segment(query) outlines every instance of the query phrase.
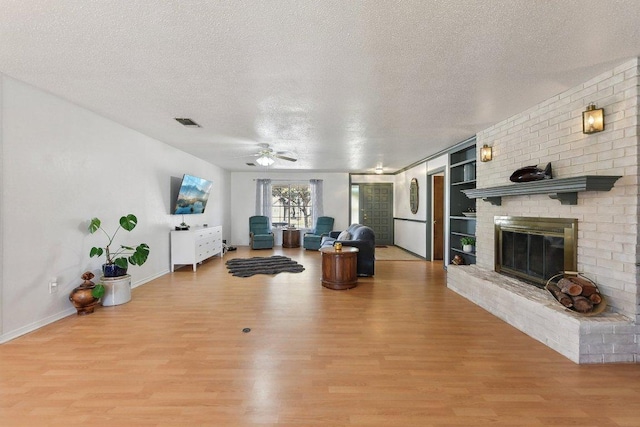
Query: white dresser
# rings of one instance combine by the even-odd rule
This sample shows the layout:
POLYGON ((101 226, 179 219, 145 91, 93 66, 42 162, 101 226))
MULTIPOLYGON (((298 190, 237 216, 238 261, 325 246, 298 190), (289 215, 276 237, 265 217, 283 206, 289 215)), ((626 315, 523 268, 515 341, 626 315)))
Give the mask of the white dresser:
POLYGON ((196 228, 188 230, 175 231, 171 231, 171 273, 176 265, 181 265, 192 264, 194 273, 196 270, 196 264, 215 255, 223 256, 222 233, 222 226, 196 228))

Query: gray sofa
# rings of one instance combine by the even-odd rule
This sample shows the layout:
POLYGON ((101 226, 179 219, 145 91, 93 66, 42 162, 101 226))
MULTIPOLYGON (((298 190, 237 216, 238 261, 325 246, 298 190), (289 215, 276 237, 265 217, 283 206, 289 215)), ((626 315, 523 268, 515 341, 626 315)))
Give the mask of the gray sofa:
MULTIPOLYGON (((375 233, 371 228, 360 224, 353 224, 345 231, 349 233, 347 237, 339 240, 343 246, 348 246, 355 247, 359 249, 357 256, 357 272, 358 276, 373 276, 375 268, 375 233)), ((342 232, 332 231, 329 235, 322 238, 321 247, 333 246, 342 232)))

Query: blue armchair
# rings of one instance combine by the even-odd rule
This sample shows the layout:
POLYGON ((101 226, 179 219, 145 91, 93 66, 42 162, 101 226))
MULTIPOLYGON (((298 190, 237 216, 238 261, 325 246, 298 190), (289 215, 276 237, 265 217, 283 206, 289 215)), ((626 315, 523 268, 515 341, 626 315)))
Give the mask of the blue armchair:
POLYGON ((266 249, 273 248, 274 244, 274 236, 269 223, 269 218, 265 216, 253 216, 249 218, 250 240, 250 245, 252 249, 266 249))
POLYGON ((320 250, 322 237, 328 235, 332 231, 334 222, 334 218, 330 217, 322 216, 317 218, 316 224, 314 229, 309 232, 305 233, 303 240, 303 248, 311 250, 320 250))

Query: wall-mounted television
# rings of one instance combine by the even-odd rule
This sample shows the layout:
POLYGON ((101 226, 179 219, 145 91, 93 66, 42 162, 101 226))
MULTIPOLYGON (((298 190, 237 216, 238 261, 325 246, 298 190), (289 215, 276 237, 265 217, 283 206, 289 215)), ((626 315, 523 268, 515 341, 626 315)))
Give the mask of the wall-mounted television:
POLYGON ((173 214, 179 215, 190 214, 200 214, 204 213, 212 185, 212 182, 192 175, 184 174, 178 193, 173 214))

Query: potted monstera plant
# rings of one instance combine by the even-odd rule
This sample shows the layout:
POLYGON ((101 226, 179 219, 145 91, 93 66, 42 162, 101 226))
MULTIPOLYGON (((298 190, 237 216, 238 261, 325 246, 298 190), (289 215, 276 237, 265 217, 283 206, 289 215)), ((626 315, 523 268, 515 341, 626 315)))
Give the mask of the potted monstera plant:
POLYGON ((102 228, 100 219, 96 218, 91 218, 88 230, 92 234, 99 230, 103 232, 107 239, 107 244, 103 247, 92 247, 90 251, 90 257, 99 257, 104 254, 106 258, 106 262, 102 267, 104 277, 117 277, 126 275, 129 264, 136 265, 141 265, 145 263, 150 252, 149 247, 146 243, 142 243, 134 247, 130 246, 120 245, 114 246, 114 240, 118 232, 122 229, 129 231, 133 230, 136 226, 138 222, 137 217, 131 213, 120 218, 118 228, 111 234, 102 228))

